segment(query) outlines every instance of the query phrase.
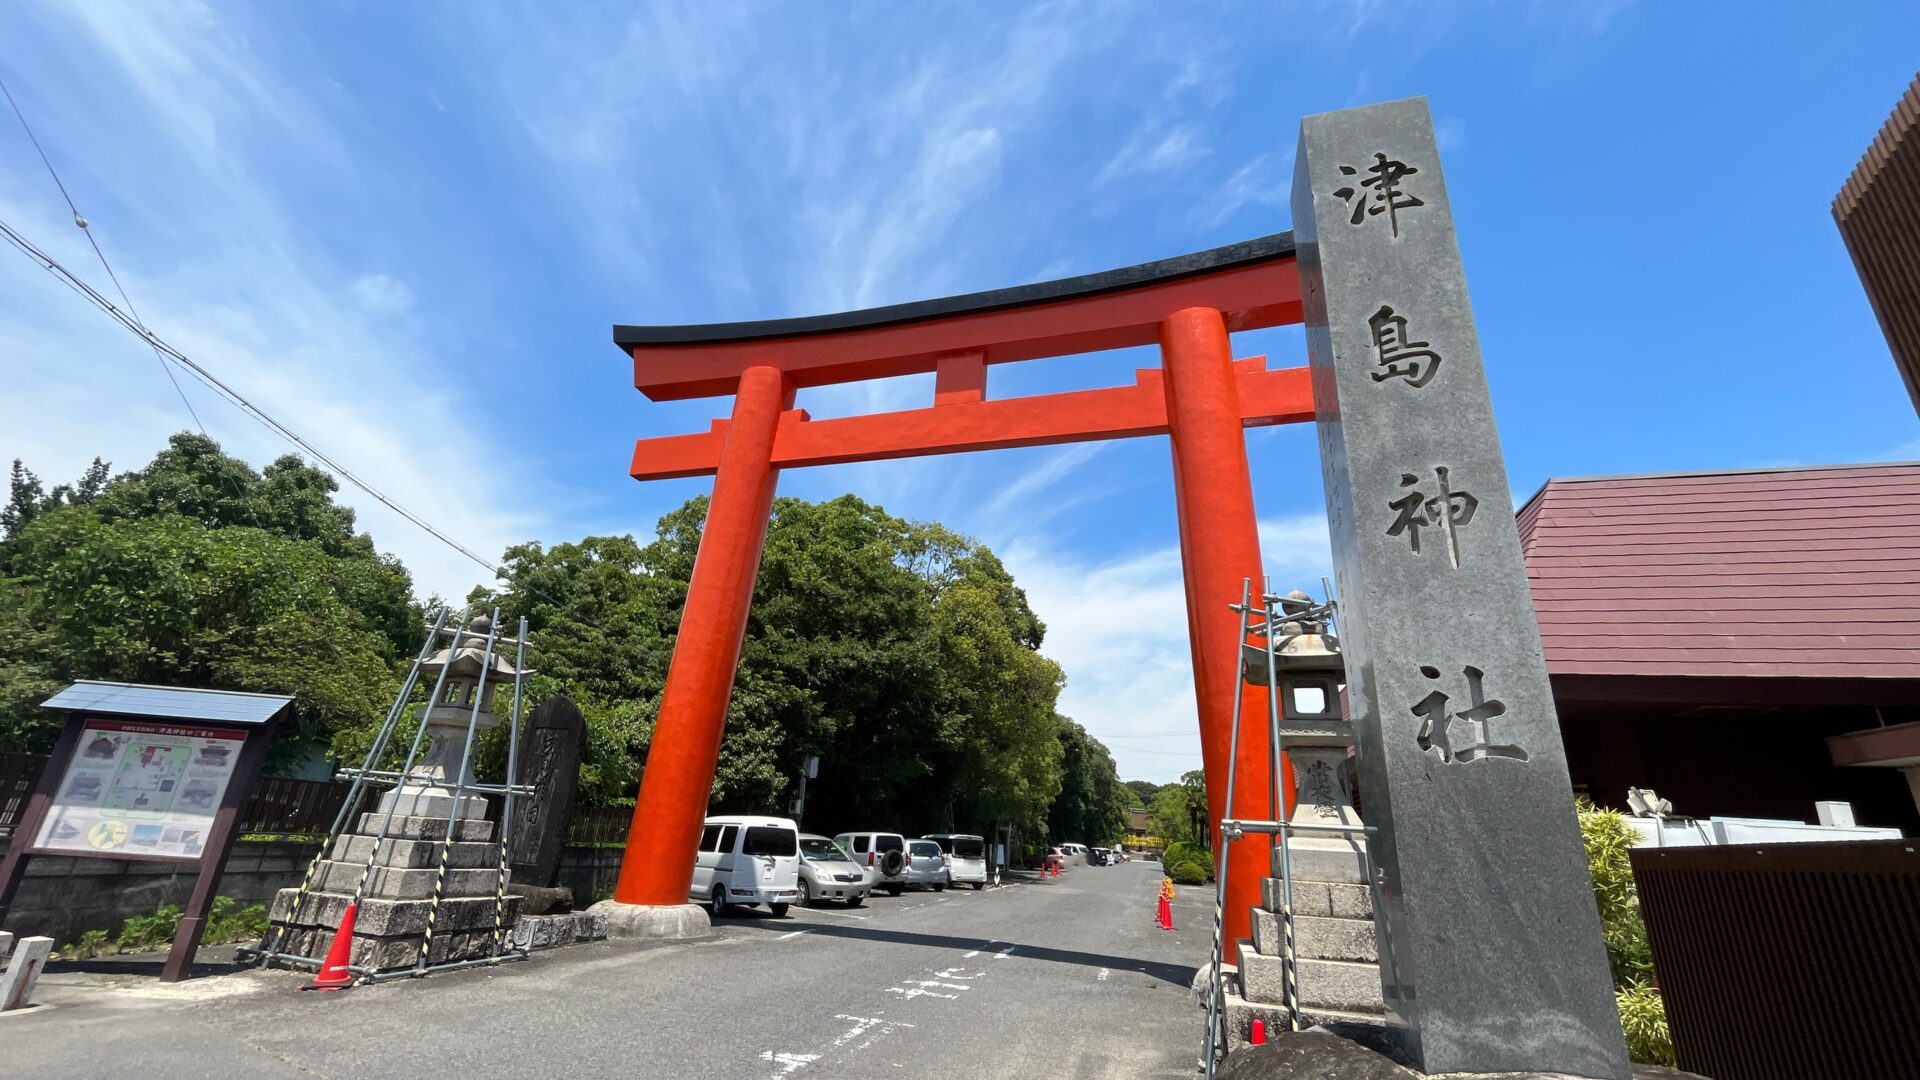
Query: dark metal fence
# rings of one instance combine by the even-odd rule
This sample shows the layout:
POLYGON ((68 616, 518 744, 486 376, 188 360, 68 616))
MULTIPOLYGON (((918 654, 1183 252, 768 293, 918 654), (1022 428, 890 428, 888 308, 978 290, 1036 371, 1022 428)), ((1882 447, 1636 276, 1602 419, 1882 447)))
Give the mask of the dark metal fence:
POLYGON ((238 827, 242 834, 275 834, 324 837, 330 829, 350 790, 350 785, 328 781, 299 780, 280 777, 261 777, 242 815, 238 827))
POLYGON ((634 810, 632 806, 587 806, 575 805, 569 827, 567 844, 577 846, 616 847, 625 845, 634 810))
POLYGON ((1631 859, 1680 1068, 1722 1080, 1920 1078, 1920 840, 1636 849, 1631 859))
POLYGON ((36 785, 47 760, 46 756, 12 753, 0 753, 0 837, 10 837, 16 822, 25 812, 26 804, 36 785))

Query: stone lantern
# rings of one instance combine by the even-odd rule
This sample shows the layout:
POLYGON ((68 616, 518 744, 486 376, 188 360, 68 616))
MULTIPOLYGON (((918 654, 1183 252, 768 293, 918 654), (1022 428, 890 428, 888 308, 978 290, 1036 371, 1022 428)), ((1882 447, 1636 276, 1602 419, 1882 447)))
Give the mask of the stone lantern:
MULTIPOLYGON (((1343 716, 1344 663, 1338 641, 1321 620, 1300 618, 1282 622, 1274 644, 1274 663, 1281 700, 1281 740, 1294 771, 1295 805, 1289 819, 1294 825, 1360 825, 1360 819, 1344 777, 1347 754, 1354 741, 1352 723, 1343 716)), ((1244 646, 1248 683, 1267 685, 1265 647, 1244 646)), ((1312 599, 1297 589, 1278 603, 1282 616, 1306 614, 1315 606, 1312 599)))
MULTIPOLYGON (((1254 1010, 1287 1004, 1283 925, 1290 911, 1297 937, 1297 1001, 1303 1010, 1384 1017, 1368 850, 1344 765, 1356 736, 1343 708, 1345 673, 1339 642, 1326 625, 1324 610, 1298 590, 1285 597, 1266 599, 1278 612, 1273 637, 1273 677, 1280 699, 1280 741, 1294 771, 1294 805, 1288 821, 1296 830, 1284 843, 1292 897, 1286 897, 1278 850, 1254 917, 1252 941, 1238 943, 1239 977, 1241 994, 1254 1010)), ((1243 646, 1243 676, 1252 686, 1269 686, 1266 642, 1243 646)))
MULTIPOLYGON (((447 818, 453 813, 456 783, 469 787, 475 784, 472 755, 466 751, 470 725, 474 739, 503 722, 493 711, 496 692, 505 686, 510 696, 516 679, 532 671, 520 669, 502 653, 502 642, 497 641, 490 662, 487 653, 487 639, 493 624, 487 615, 474 616, 466 630, 456 635, 453 646, 437 651, 420 664, 421 682, 439 686, 439 696, 425 708, 422 718, 426 728, 421 755, 408 779, 381 800, 382 813, 392 805, 400 816, 447 818), (463 755, 467 760, 461 773, 463 755)), ((460 802, 459 817, 482 818, 487 810, 484 797, 470 791, 460 802)))

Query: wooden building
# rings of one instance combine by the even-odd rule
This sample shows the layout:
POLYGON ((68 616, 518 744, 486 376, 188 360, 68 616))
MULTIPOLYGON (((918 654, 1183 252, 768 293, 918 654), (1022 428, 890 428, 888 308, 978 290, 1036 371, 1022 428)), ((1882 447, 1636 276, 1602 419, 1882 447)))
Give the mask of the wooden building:
POLYGON ((1851 801, 1860 825, 1892 826, 1920 836, 1920 478, 1918 463, 1550 480, 1521 510, 1518 521, 1574 785, 1603 806, 1623 807, 1628 786, 1653 787, 1686 815, 1810 819, 1816 800, 1851 801))
POLYGON ((1920 411, 1920 80, 1917 76, 1832 203, 1834 218, 1916 407, 1920 411))

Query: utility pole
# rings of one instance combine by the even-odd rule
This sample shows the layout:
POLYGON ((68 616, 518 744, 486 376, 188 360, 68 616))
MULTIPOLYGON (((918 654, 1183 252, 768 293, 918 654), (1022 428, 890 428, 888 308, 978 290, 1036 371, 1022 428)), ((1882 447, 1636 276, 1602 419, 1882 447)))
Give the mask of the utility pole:
POLYGON ((817 778, 820 758, 816 755, 810 755, 804 759, 797 797, 790 803, 790 813, 798 826, 804 814, 807 779, 817 778))

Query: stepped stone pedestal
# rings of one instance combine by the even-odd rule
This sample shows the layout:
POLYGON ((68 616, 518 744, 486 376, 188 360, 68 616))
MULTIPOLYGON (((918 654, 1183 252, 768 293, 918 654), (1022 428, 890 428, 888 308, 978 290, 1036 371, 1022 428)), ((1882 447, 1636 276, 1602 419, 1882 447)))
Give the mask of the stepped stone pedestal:
MULTIPOLYGON (((1369 863, 1362 834, 1298 834, 1288 842, 1299 1003, 1304 1025, 1335 1020, 1384 1020, 1384 1008, 1369 863)), ((1344 759, 1352 738, 1350 725, 1336 718, 1310 722, 1288 721, 1282 735, 1294 768, 1297 801, 1289 822, 1296 826, 1360 827, 1361 821, 1344 778, 1344 759)), ((1229 1041, 1245 1039, 1251 1018, 1265 1008, 1277 1008, 1281 1024, 1286 1023, 1282 851, 1274 848, 1270 876, 1262 882, 1262 905, 1252 913, 1252 939, 1239 941, 1230 959, 1237 961, 1239 1010, 1229 1007, 1229 1041)))
MULTIPOLYGON (((358 907, 349 963, 372 972, 415 967, 427 932, 448 820, 442 808, 440 816, 395 815, 369 872, 367 866, 386 815, 382 810, 361 815, 356 832, 336 838, 314 877, 313 889, 302 896, 298 889, 282 889, 273 901, 264 948, 318 960, 325 957, 363 872, 368 876, 358 907)), ((500 893, 500 852, 481 800, 469 796, 463 803, 477 805, 478 813, 469 815, 464 804, 447 853, 447 870, 427 955, 428 964, 483 958, 510 950, 522 897, 500 893)), ((394 792, 410 808, 436 795, 394 792)))

